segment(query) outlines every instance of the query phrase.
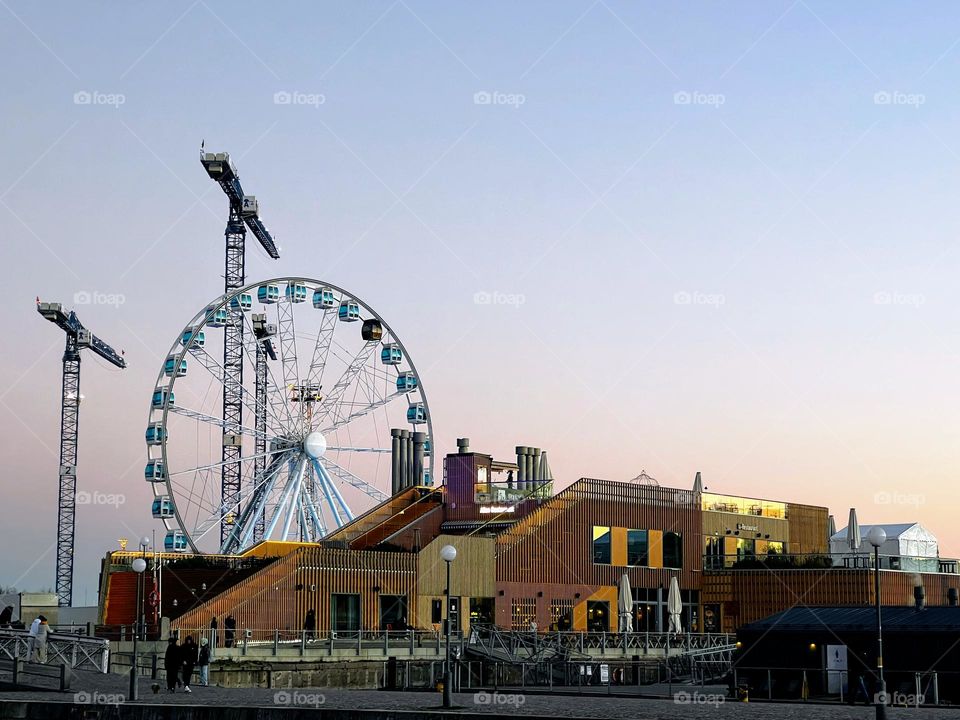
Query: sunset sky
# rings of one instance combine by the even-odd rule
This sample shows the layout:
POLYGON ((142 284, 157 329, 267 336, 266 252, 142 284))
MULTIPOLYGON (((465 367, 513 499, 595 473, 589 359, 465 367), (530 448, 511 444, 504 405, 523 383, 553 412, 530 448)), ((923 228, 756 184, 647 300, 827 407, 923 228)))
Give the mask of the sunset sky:
POLYGON ((421 2, 34 2, 1 1, 0 42, 6 57, 0 83, 0 266, 5 272, 5 349, 0 355, 0 584, 36 589, 53 586, 62 333, 35 313, 34 298, 75 305, 85 325, 126 354, 130 368, 121 372, 86 354, 83 363, 79 489, 120 497, 117 504, 78 509, 75 603, 96 603, 98 560, 118 540, 162 531, 150 516, 143 436, 150 394, 167 350, 187 321, 222 290, 225 199, 198 163, 199 146, 230 152, 282 250, 277 262, 249 244, 248 279, 304 274, 350 289, 386 317, 414 357, 431 404, 438 453, 455 450, 455 437, 470 436, 473 448, 507 460, 518 443, 545 448, 560 487, 582 476, 626 480, 645 470, 663 485, 690 487, 698 470, 711 491, 828 505, 842 527, 852 505, 863 523, 920 521, 940 539, 942 556, 960 555, 956 470, 960 448, 960 283, 960 136, 960 6, 954 3, 832 2, 421 2))

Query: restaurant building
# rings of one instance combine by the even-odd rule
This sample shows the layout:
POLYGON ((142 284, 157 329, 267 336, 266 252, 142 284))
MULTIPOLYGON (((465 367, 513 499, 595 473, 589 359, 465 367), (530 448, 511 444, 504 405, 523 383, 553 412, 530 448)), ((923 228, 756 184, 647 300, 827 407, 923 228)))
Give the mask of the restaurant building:
MULTIPOLYGON (((212 617, 234 616, 239 626, 257 632, 300 631, 308 611, 313 610, 317 633, 406 628, 440 629, 444 620, 446 568, 439 549, 448 543, 458 548, 458 558, 450 565, 453 627, 466 631, 472 623, 493 623, 507 630, 618 631, 618 584, 626 573, 633 593, 632 629, 640 633, 667 630, 667 592, 673 577, 681 589, 683 629, 690 632, 726 632, 797 605, 866 605, 871 601, 872 571, 869 567, 834 565, 830 552, 831 523, 827 507, 704 492, 699 472, 690 489, 583 478, 556 493, 546 453, 535 447, 517 446, 517 457, 506 462, 472 450, 467 439, 460 439, 457 451, 445 457, 442 487, 408 487, 315 544, 266 542, 235 558, 157 554, 145 580, 151 618, 169 617, 175 629, 207 628, 212 617)), ((132 624, 136 611, 130 562, 137 554, 113 552, 103 562, 100 623, 109 626, 132 624)), ((888 569, 881 563, 884 602, 910 605, 913 596, 914 574, 888 569)), ((952 572, 920 573, 930 605, 946 604, 949 588, 959 585, 955 561, 952 572)))

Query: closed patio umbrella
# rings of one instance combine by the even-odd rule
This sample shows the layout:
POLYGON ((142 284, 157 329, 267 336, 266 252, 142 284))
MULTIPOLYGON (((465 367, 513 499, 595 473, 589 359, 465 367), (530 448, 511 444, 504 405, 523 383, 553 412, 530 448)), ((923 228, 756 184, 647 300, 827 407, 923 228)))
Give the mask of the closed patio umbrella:
POLYGON ((681 619, 682 609, 682 600, 679 586, 676 575, 671 578, 668 594, 667 606, 669 617, 669 632, 678 634, 683 632, 681 619))
POLYGON ((618 598, 619 631, 624 632, 632 631, 633 599, 631 585, 627 573, 624 573, 620 580, 618 598))
POLYGON ((855 508, 851 508, 850 511, 847 529, 847 541, 851 551, 856 552, 859 550, 862 541, 860 529, 855 508))

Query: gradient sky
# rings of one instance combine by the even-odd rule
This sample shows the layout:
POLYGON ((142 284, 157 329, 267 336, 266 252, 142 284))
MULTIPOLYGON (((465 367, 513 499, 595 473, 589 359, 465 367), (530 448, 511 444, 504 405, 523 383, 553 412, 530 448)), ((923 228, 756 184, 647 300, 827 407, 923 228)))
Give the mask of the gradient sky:
POLYGON ((143 437, 150 392, 167 350, 184 324, 222 289, 224 198, 197 162, 198 145, 231 152, 283 252, 279 262, 248 250, 250 281, 294 273, 324 279, 355 292, 389 321, 415 358, 430 400, 439 452, 468 435, 474 448, 508 458, 518 443, 546 448, 560 486, 583 476, 626 480, 645 470, 664 484, 688 487, 699 469, 710 490, 829 505, 841 525, 854 504, 863 523, 921 520, 940 540, 942 555, 960 554, 956 480, 960 418, 957 401, 960 154, 960 6, 954 3, 832 2, 421 2, 36 2, 0 0, 0 123, 0 265, 4 270, 6 348, 0 355, 0 584, 30 589, 53 586, 61 333, 35 313, 34 296, 71 305, 76 292, 120 295, 124 303, 79 306, 81 321, 125 353, 131 368, 121 372, 84 356, 79 488, 125 496, 123 505, 79 508, 74 601, 95 603, 99 557, 122 538, 151 532, 143 437), (277 104, 276 93, 294 93, 313 104, 277 104), (475 303, 475 293, 496 293, 497 303, 475 303))

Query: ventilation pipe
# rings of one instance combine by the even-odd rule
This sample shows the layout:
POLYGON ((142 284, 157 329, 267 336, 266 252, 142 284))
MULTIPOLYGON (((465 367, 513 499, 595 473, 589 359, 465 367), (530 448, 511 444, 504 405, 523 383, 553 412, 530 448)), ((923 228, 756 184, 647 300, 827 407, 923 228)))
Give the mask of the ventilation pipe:
POLYGON ((405 488, 414 486, 415 482, 414 463, 414 450, 413 439, 414 431, 409 431, 406 439, 407 445, 407 459, 406 482, 405 488))
POLYGON ((539 484, 540 478, 540 456, 541 452, 540 448, 531 448, 530 460, 529 489, 535 490, 539 484))
POLYGON ((469 438, 458 438, 457 440, 458 454, 466 454, 470 453, 470 442, 469 438))
POLYGON ((405 489, 409 483, 408 467, 409 469, 409 453, 410 449, 409 440, 410 431, 406 430, 400 430, 400 488, 405 489))
POLYGON ((526 490, 526 458, 527 448, 523 446, 516 446, 518 472, 517 470, 516 486, 518 490, 526 490))
POLYGON ((413 475, 411 479, 411 485, 423 485, 424 461, 424 447, 426 439, 426 432, 412 432, 413 454, 413 475))
POLYGON ((392 495, 397 493, 402 489, 401 480, 402 482, 401 461, 401 434, 403 431, 399 429, 391 429, 391 452, 392 472, 391 477, 392 495))

